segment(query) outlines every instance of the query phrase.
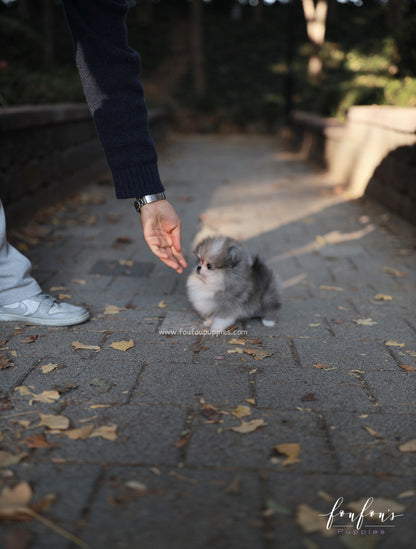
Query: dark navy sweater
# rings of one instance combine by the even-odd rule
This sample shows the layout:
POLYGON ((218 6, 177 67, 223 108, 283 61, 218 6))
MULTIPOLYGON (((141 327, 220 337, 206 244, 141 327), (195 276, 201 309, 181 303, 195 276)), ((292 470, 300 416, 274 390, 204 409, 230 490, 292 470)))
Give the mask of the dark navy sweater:
POLYGON ((63 0, 67 21, 73 37, 76 62, 89 108, 91 112, 113 176, 117 198, 131 198, 164 191, 159 175, 157 164, 157 153, 149 131, 147 111, 143 90, 139 77, 140 71, 140 55, 128 46, 125 20, 128 9, 126 0, 63 0))

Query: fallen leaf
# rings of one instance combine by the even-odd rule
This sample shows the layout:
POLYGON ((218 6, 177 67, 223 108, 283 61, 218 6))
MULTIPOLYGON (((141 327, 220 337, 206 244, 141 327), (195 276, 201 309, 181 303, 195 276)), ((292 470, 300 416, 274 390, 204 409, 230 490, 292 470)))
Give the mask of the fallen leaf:
POLYGON ((72 295, 70 294, 66 294, 60 293, 62 294, 58 294, 58 299, 62 301, 66 299, 71 299, 72 297, 72 295))
POLYGON ((82 343, 78 341, 72 342, 72 344, 74 348, 74 350, 82 349, 99 351, 101 349, 99 346, 95 345, 89 345, 82 343))
POLYGON ((109 305, 105 307, 104 314, 107 315, 113 315, 118 314, 122 311, 126 309, 122 308, 118 308, 120 307, 113 305, 109 305))
POLYGON ((48 364, 40 366, 42 373, 46 374, 51 372, 55 370, 59 365, 54 363, 48 363, 48 364))
POLYGON ((201 410, 201 415, 207 419, 211 422, 215 423, 219 423, 221 419, 221 412, 215 407, 209 404, 203 404, 201 410))
POLYGON ((234 353, 241 354, 245 353, 251 355, 256 360, 263 360, 264 358, 272 356, 272 353, 259 349, 248 347, 235 347, 237 348, 229 349, 228 348, 227 353, 232 354, 234 353))
POLYGON ((385 343, 385 345, 391 346, 395 346, 402 347, 406 344, 404 343, 400 343, 395 341, 389 340, 388 339, 385 343))
POLYGON ((327 245, 327 242, 325 238, 320 235, 317 235, 316 237, 316 241, 318 245, 322 247, 327 245))
POLYGON ((132 243, 133 241, 131 237, 127 236, 118 236, 114 241, 113 245, 114 247, 118 247, 120 245, 127 245, 132 243))
POLYGON ((14 390, 19 392, 20 395, 25 396, 30 396, 33 394, 29 387, 27 386, 17 386, 14 390))
POLYGON ((53 446, 50 442, 46 440, 45 435, 42 433, 37 434, 39 435, 34 435, 30 436, 23 440, 23 443, 30 447, 31 448, 50 448, 53 446))
POLYGON ((33 394, 32 392, 32 397, 29 403, 31 406, 33 402, 35 402, 52 403, 60 398, 60 395, 58 391, 54 390, 50 390, 46 391, 41 392, 43 393, 37 394, 33 394))
POLYGON ((49 291, 53 292, 58 291, 64 291, 68 289, 64 286, 52 286, 54 287, 50 287, 49 291))
POLYGON ((40 414, 40 423, 36 426, 45 426, 50 429, 65 430, 69 428, 70 421, 67 417, 62 415, 46 414, 40 414))
POLYGON ((390 301, 393 299, 391 295, 389 295, 378 293, 372 298, 376 301, 390 301))
POLYGON ((246 399, 245 399, 248 403, 254 406, 256 403, 255 399, 253 398, 248 398, 246 399))
POLYGON ((117 262, 122 266, 132 267, 133 265, 133 261, 131 260, 125 260, 121 259, 117 262))
POLYGON ((384 440, 382 439, 385 437, 383 437, 377 432, 375 430, 368 426, 360 426, 365 430, 372 436, 376 438, 384 440))
POLYGON ((133 480, 125 482, 127 483, 124 484, 129 488, 133 490, 139 495, 143 495, 147 492, 147 488, 146 485, 138 481, 133 480))
POLYGON ((246 340, 239 338, 234 338, 227 342, 231 345, 244 345, 246 344, 246 340))
POLYGON ((63 434, 72 440, 84 440, 88 438, 94 430, 94 426, 92 425, 85 425, 84 427, 69 430, 64 432, 63 434))
POLYGON ((23 343, 25 344, 29 344, 33 343, 38 339, 38 335, 28 335, 23 339, 23 343))
POLYGON ((236 407, 232 412, 233 415, 239 418, 245 417, 251 415, 251 410, 249 406, 241 405, 240 405, 236 407))
POLYGON ((272 449, 278 454, 283 454, 287 457, 283 463, 284 466, 289 465, 300 462, 300 459, 297 458, 300 452, 300 444, 296 443, 283 443, 273 446, 272 449))
POLYGON ((263 426, 267 425, 263 419, 255 419, 257 420, 252 420, 248 422, 244 422, 243 420, 239 426, 236 426, 228 429, 239 433, 244 434, 250 433, 263 426))
POLYGON ((19 463, 23 458, 27 456, 27 454, 25 453, 13 454, 9 452, 1 450, 0 451, 0 468, 4 467, 8 467, 15 464, 19 463))
POLYGON ((4 487, 0 494, 0 518, 9 518, 15 516, 24 512, 33 495, 32 490, 27 482, 21 482, 13 488, 4 487))
POLYGON ((408 276, 406 275, 408 274, 404 272, 400 272, 398 269, 389 267, 383 267, 382 270, 382 272, 399 278, 408 276))
POLYGON ((320 285, 319 288, 319 289, 327 291, 338 291, 340 292, 344 291, 343 288, 335 286, 320 285))
POLYGON ((98 437, 100 437, 110 441, 113 441, 117 439, 117 433, 116 435, 117 425, 111 424, 112 425, 107 425, 96 428, 90 435, 89 438, 98 437))
POLYGON ((328 365, 326 364, 317 363, 313 365, 316 369, 327 369, 328 367, 328 365))
POLYGON ((416 492, 413 490, 409 490, 401 493, 396 497, 401 499, 404 498, 412 497, 416 495, 416 492))
POLYGON ((125 341, 127 340, 120 340, 122 341, 114 342, 108 346, 111 347, 117 350, 124 351, 124 352, 131 348, 135 347, 135 344, 133 340, 125 341))
POLYGON ((79 387, 78 386, 76 383, 71 382, 67 382, 65 385, 57 386, 56 386, 53 388, 61 394, 63 394, 69 392, 79 387))
POLYGON ((414 439, 412 439, 400 445, 398 448, 401 452, 416 452, 416 438, 414 439))
POLYGON ((301 397, 300 400, 304 402, 307 401, 312 401, 319 400, 315 397, 315 393, 308 393, 301 397))
POLYGON ((71 282, 76 284, 85 285, 87 284, 86 280, 82 279, 75 278, 71 279, 71 282))
POLYGON ((8 368, 14 366, 14 365, 5 354, 0 354, 0 370, 8 368))
POLYGON ((297 507, 296 518, 297 523, 305 533, 321 532, 324 536, 329 537, 335 534, 335 529, 327 529, 326 526, 327 522, 323 516, 320 516, 319 512, 311 507, 307 504, 301 504, 297 507))
POLYGON ((416 367, 415 367, 412 365, 399 364, 399 367, 408 372, 411 372, 416 371, 416 367))
POLYGON ((370 318, 365 318, 367 319, 360 319, 354 320, 352 321, 358 325, 369 326, 370 326, 378 324, 370 318))
POLYGON ((158 303, 158 308, 165 308, 167 307, 166 303, 162 300, 158 303))
POLYGON ((93 387, 98 394, 101 394, 107 392, 111 389, 112 385, 113 384, 109 382, 104 379, 100 378, 95 378, 93 379, 92 379, 89 385, 93 387))

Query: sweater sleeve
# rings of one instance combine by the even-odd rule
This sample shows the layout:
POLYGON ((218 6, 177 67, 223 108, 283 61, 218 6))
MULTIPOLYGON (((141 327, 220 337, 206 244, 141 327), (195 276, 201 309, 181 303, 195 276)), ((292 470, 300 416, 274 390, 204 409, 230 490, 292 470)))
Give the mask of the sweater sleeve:
POLYGON ((125 20, 128 9, 126 0, 63 0, 67 21, 72 34, 76 62, 87 101, 113 177, 117 198, 131 198, 164 191, 158 172, 156 149, 149 131, 148 118, 143 89, 139 78, 140 70, 140 55, 128 46, 125 20))

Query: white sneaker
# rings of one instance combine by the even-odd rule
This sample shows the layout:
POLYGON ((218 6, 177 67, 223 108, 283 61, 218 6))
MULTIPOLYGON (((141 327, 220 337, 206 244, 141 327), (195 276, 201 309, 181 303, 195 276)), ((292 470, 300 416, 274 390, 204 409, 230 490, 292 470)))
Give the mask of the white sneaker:
POLYGON ((85 308, 58 301, 45 293, 42 293, 29 299, 0 307, 0 321, 22 321, 26 323, 53 326, 68 326, 78 324, 86 321, 89 317, 89 313, 85 308))

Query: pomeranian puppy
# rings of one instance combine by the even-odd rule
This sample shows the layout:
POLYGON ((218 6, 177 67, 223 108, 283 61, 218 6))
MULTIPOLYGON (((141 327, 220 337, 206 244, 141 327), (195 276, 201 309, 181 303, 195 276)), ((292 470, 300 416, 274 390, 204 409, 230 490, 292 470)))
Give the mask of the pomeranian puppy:
POLYGON ((194 251, 199 263, 187 279, 187 289, 188 297, 194 308, 205 319, 204 326, 210 326, 213 331, 222 331, 234 324, 236 320, 241 320, 257 317, 262 320, 263 325, 270 327, 276 323, 269 317, 281 307, 280 284, 271 269, 256 255, 253 259, 241 243, 229 237, 219 236, 206 238, 197 245, 194 251))

